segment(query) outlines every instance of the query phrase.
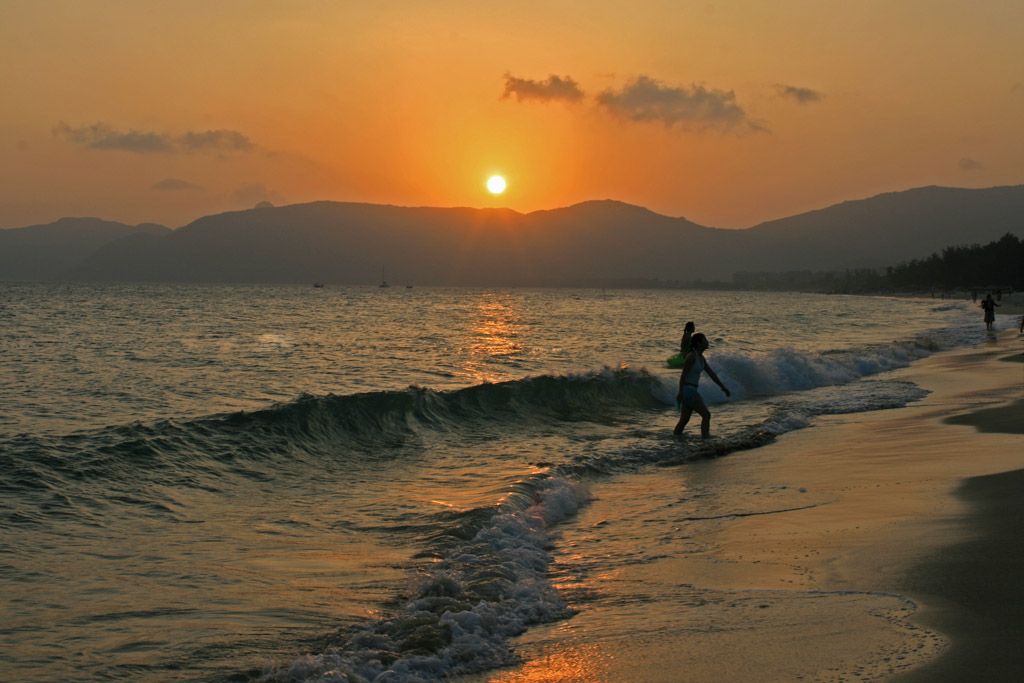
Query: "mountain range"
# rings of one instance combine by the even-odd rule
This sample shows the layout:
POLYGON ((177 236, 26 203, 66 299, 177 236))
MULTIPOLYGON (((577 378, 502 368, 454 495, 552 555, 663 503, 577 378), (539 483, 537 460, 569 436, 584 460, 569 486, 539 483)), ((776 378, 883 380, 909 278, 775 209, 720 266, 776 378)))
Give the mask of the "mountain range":
POLYGON ((736 271, 836 270, 885 267, 940 251, 947 246, 990 242, 1009 232, 1024 237, 1024 186, 965 189, 933 186, 875 196, 737 230, 711 228, 613 200, 590 201, 559 209, 521 213, 507 209, 433 208, 324 201, 276 207, 268 206, 207 216, 174 230, 154 224, 132 226, 91 218, 65 218, 50 224, 0 230, 0 281, 46 280, 148 282, 377 284, 383 277, 398 284, 510 286, 607 285, 637 281, 729 280, 736 271))

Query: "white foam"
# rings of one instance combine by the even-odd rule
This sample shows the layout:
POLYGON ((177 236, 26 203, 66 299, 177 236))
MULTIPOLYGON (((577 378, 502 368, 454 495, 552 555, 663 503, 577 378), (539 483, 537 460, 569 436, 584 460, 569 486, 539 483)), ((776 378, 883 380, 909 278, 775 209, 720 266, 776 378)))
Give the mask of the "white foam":
POLYGON ((300 657, 285 667, 268 671, 261 681, 423 681, 493 668, 514 662, 507 638, 523 631, 530 624, 565 617, 571 613, 545 575, 552 558, 547 552, 547 527, 575 513, 587 499, 587 488, 577 481, 555 476, 541 482, 535 490, 535 498, 523 509, 499 512, 469 541, 454 549, 444 560, 424 568, 415 581, 413 596, 395 616, 369 624, 345 642, 320 654, 300 657))
MULTIPOLYGON (((974 313, 962 311, 959 316, 951 316, 948 326, 927 331, 913 340, 895 341, 868 347, 818 353, 790 346, 783 346, 760 352, 720 350, 707 353, 708 363, 731 392, 731 400, 775 396, 827 386, 847 384, 871 376, 904 367, 938 350, 982 343, 990 336, 974 313)), ((652 391, 653 396, 665 405, 673 405, 678 391, 678 373, 664 373, 659 376, 660 382, 652 391)), ((724 394, 709 378, 701 382, 701 394, 710 405, 727 399, 724 394)), ((1005 330, 1020 321, 1016 316, 1004 316, 1001 321, 997 315, 995 330, 1005 330)))

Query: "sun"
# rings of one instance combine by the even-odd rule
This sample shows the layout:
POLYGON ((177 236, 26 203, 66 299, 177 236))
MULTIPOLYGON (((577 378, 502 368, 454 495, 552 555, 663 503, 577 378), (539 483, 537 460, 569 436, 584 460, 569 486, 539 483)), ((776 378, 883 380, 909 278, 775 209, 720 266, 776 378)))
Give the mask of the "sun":
POLYGON ((489 178, 486 184, 489 191, 494 194, 501 194, 506 188, 506 181, 501 175, 494 175, 489 178))

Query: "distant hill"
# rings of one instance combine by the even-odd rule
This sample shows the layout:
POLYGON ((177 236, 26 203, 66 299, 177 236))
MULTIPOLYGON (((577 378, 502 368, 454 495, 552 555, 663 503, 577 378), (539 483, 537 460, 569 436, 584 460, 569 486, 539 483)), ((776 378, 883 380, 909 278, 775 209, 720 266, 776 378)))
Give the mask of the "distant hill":
POLYGON ((228 282, 323 282, 335 284, 379 283, 382 275, 397 284, 470 285, 560 285, 586 280, 676 276, 683 261, 697 262, 697 251, 682 255, 684 241, 694 245, 716 244, 715 234, 729 232, 698 226, 683 219, 660 216, 643 208, 612 201, 587 202, 563 209, 522 214, 508 209, 416 208, 353 203, 321 202, 235 212, 205 217, 164 237, 138 236, 107 245, 64 275, 73 280, 126 280, 228 282))
POLYGON ((155 235, 165 235, 171 232, 168 228, 154 224, 143 224, 134 226, 93 218, 63 218, 53 223, 12 229, 0 230, 0 281, 45 281, 59 278, 99 248, 116 241, 136 234, 155 235))
MULTIPOLYGON (((63 270, 48 266, 51 278, 91 281, 377 284, 383 275, 395 285, 601 285, 634 280, 691 281, 699 278, 729 280, 735 271, 831 270, 868 267, 879 268, 927 255, 950 245, 990 242, 1009 232, 1024 236, 1024 186, 978 189, 927 187, 854 201, 740 230, 714 229, 616 201, 591 201, 564 208, 522 214, 508 209, 403 207, 355 203, 323 202, 253 209, 208 216, 176 230, 122 226, 130 231, 91 249, 68 249, 63 270)), ((0 266, 0 280, 26 279, 8 265, 6 256, 0 266)), ((58 225, 19 229, 28 233, 58 225)))
POLYGON ((812 258, 830 268, 883 267, 912 259, 925 257, 948 246, 986 243, 997 240, 1007 233, 1024 236, 1024 186, 967 189, 930 186, 901 192, 887 193, 867 199, 846 202, 823 209, 760 224, 745 231, 769 248, 774 268, 760 270, 787 270, 807 268, 806 246, 813 243, 812 258))

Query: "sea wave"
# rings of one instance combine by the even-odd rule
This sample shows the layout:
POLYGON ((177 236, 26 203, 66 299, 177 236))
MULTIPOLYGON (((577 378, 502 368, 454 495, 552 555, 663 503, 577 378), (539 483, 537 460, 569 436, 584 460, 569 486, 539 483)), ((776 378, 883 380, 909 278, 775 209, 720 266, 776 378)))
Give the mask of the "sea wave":
MULTIPOLYGON (((396 457, 431 434, 472 434, 486 438, 510 429, 525 432, 577 422, 611 424, 641 412, 657 413, 675 404, 679 373, 626 367, 607 368, 564 375, 542 375, 498 383, 486 383, 447 392, 412 385, 403 391, 384 391, 345 395, 305 396, 260 410, 229 413, 182 421, 167 420, 116 426, 61 436, 16 435, 0 439, 0 467, 13 474, 1 485, 4 490, 59 490, 69 481, 136 479, 140 474, 162 484, 215 488, 223 475, 265 479, 303 462, 318 466, 371 462, 396 457)), ((813 353, 785 346, 764 353, 709 352, 709 361, 732 394, 732 401, 796 394, 822 387, 847 384, 903 366, 944 346, 930 337, 850 351, 813 353)), ((700 389, 710 404, 726 399, 713 383, 706 380, 700 389)))
MULTIPOLYGON (((847 384, 888 371, 909 366, 912 362, 947 347, 948 343, 928 334, 910 340, 893 342, 860 349, 816 353, 785 346, 763 352, 745 353, 729 351, 707 353, 708 362, 722 381, 730 389, 732 401, 749 398, 775 396, 830 386, 847 384)), ((673 403, 678 390, 678 375, 662 375, 662 386, 656 394, 664 404, 673 403)), ((711 381, 705 381, 700 388, 707 403, 716 403, 726 400, 725 395, 711 381)))
POLYGON ((815 415, 892 408, 923 397, 927 392, 908 381, 865 381, 837 396, 832 391, 779 401, 771 418, 713 440, 640 440, 612 451, 583 455, 518 482, 506 499, 497 507, 461 512, 439 527, 431 545, 440 551, 435 560, 421 569, 404 603, 388 615, 343 634, 326 650, 270 667, 261 679, 266 682, 421 681, 442 679, 516 663, 508 639, 533 624, 562 619, 573 613, 547 578, 546 570, 552 559, 548 552, 547 528, 574 514, 588 499, 585 474, 608 474, 650 465, 671 466, 764 446, 783 433, 808 426, 815 415))
POLYGON ((533 624, 565 618, 572 613, 545 575, 552 558, 548 551, 548 527, 575 513, 588 497, 584 484, 561 476, 535 477, 529 502, 520 499, 506 502, 482 527, 436 562, 421 569, 403 606, 390 615, 354 629, 325 651, 270 668, 260 680, 269 682, 302 681, 330 682, 435 680, 511 664, 517 661, 507 640, 533 624))
POLYGON ((606 368, 569 375, 545 375, 442 392, 413 385, 403 391, 384 391, 345 395, 305 396, 261 410, 236 412, 183 421, 168 420, 115 426, 63 436, 16 435, 0 439, 0 457, 9 468, 32 463, 23 473, 28 479, 47 468, 79 479, 131 475, 125 470, 167 471, 199 464, 274 461, 293 462, 294 458, 374 458, 426 432, 463 432, 486 427, 529 429, 535 425, 610 419, 629 411, 659 408, 651 389, 655 377, 643 369, 606 368))

